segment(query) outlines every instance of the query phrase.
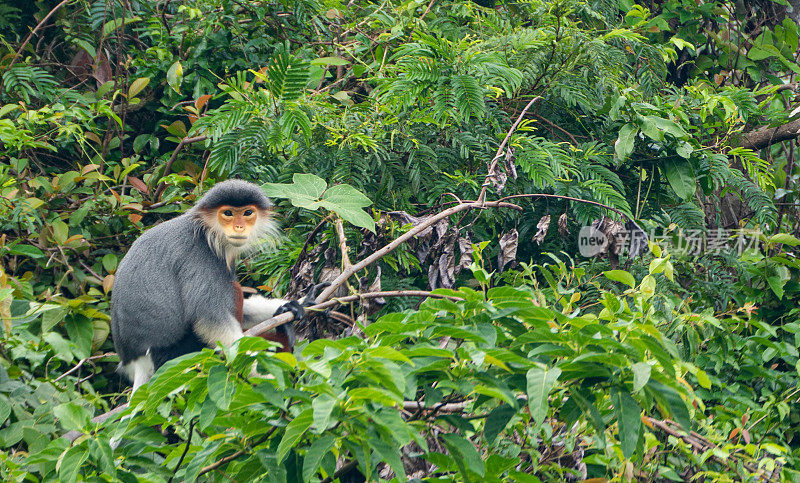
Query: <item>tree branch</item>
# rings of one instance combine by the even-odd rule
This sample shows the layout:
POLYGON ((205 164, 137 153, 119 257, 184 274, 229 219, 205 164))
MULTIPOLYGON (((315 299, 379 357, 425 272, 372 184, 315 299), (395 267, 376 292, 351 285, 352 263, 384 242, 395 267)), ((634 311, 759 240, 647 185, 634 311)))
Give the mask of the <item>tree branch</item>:
MULTIPOLYGON (((446 298, 454 300, 460 300, 460 297, 455 296, 435 294, 429 291, 415 290, 403 290, 399 291, 392 291, 370 292, 346 296, 321 302, 306 308, 308 312, 324 310, 337 305, 341 305, 364 299, 368 299, 384 297, 400 297, 409 296, 439 298, 446 298)), ((295 316, 290 312, 286 312, 270 318, 256 325, 244 332, 244 336, 257 336, 293 320, 295 316)))
POLYGON ((762 127, 742 134, 740 139, 739 146, 747 149, 758 150, 780 142, 800 137, 800 119, 775 127, 762 127))

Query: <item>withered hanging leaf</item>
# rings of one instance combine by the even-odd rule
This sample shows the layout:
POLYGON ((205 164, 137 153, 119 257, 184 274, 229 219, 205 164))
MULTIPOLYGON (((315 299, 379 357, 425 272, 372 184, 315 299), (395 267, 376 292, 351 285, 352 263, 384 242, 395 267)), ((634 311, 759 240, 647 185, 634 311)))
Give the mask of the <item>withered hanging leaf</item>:
POLYGON ((455 275, 454 270, 455 266, 455 262, 452 247, 450 250, 446 251, 440 256, 438 261, 440 280, 440 287, 449 288, 453 288, 455 281, 455 275))
POLYGON ((149 189, 147 185, 140 179, 136 177, 132 176, 128 176, 128 181, 133 187, 139 191, 144 194, 149 194, 149 189))
MULTIPOLYGON (((377 272, 372 283, 367 287, 367 276, 359 278, 359 293, 373 292, 377 292, 381 291, 381 267, 377 266, 377 272)), ((363 299, 361 302, 365 315, 369 316, 375 313, 387 303, 385 299, 381 297, 377 298, 369 299, 363 299)))
MULTIPOLYGON (((342 272, 340 268, 334 266, 332 267, 326 267, 321 270, 319 278, 319 283, 327 282, 332 283, 342 272)), ((333 297, 343 297, 347 295, 347 291, 346 284, 341 284, 343 285, 339 286, 332 296, 333 297)))
POLYGON ((507 175, 503 171, 500 166, 500 162, 494 163, 499 159, 495 158, 489 163, 487 179, 491 185, 496 188, 498 194, 501 194, 505 186, 507 179, 507 175))
POLYGON ((559 233, 563 238, 569 235, 568 224, 567 214, 566 212, 559 216, 558 223, 558 229, 559 233))
POLYGON ((428 266, 428 286, 430 290, 433 290, 439 287, 437 284, 439 275, 438 264, 433 263, 428 266))
POLYGON ((473 249, 471 239, 469 238, 469 234, 465 234, 465 236, 458 239, 459 253, 460 251, 461 257, 459 263, 455 268, 455 273, 458 274, 462 270, 468 268, 473 261, 472 257, 473 249))
POLYGON ((496 177, 491 178, 496 181, 497 190, 497 194, 500 195, 504 189, 507 182, 508 177, 505 172, 499 172, 496 177))
POLYGON ((333 246, 334 241, 331 241, 331 245, 325 250, 324 255, 325 264, 330 266, 335 264, 337 250, 333 246))
MULTIPOLYGON (((445 235, 449 227, 449 221, 444 219, 437 222, 433 225, 423 230, 414 237, 415 242, 412 245, 416 251, 416 255, 420 263, 424 263, 434 250, 438 248, 441 244, 441 240, 445 235)), ((434 215, 429 215, 421 217, 416 217, 404 211, 394 211, 388 213, 391 217, 404 224, 409 224, 416 226, 424 222, 434 215)))
POLYGON ((591 228, 598 231, 603 234, 608 242, 606 247, 598 252, 595 256, 608 257, 612 268, 616 269, 619 264, 619 254, 621 253, 624 243, 624 225, 621 221, 617 221, 605 216, 603 218, 592 221, 591 228))
POLYGON ((515 157, 513 148, 509 148, 506 153, 504 160, 506 171, 511 177, 515 181, 518 177, 515 162, 515 157))
POLYGON ((543 216, 537 224, 537 232, 534 236, 533 239, 539 246, 544 239, 547 233, 551 219, 551 217, 548 213, 547 215, 543 216))
POLYGON ((516 229, 512 229, 512 230, 502 235, 499 241, 499 244, 501 249, 498 255, 498 271, 502 272, 507 264, 515 260, 518 246, 518 241, 519 235, 516 229))

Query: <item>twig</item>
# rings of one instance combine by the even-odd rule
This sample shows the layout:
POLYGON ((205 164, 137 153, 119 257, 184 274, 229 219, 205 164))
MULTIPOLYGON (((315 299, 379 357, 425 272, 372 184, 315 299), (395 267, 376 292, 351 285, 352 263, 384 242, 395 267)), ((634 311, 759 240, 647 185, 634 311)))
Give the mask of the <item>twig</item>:
POLYGON ((229 462, 245 454, 247 452, 243 449, 238 451, 228 456, 224 457, 217 461, 211 464, 206 466, 199 472, 198 476, 202 475, 208 472, 212 471, 229 462))
POLYGON ((335 225, 338 236, 339 242, 339 247, 341 252, 342 260, 342 264, 343 270, 347 270, 352 264, 349 258, 348 251, 347 240, 344 231, 343 222, 341 218, 337 218, 335 221, 335 225))
MULTIPOLYGON (((5 71, 10 71, 33 36, 40 28, 42 28, 53 14, 63 6, 70 2, 72 0, 64 0, 50 10, 50 11, 36 26, 28 35, 17 51, 5 71)), ((2 84, 0 84, 0 94, 2 91, 2 84)))
POLYGON ((497 164, 501 158, 502 153, 511 136, 521 122, 530 107, 542 97, 538 96, 529 101, 507 133, 505 137, 499 146, 493 159, 489 166, 487 175, 482 187, 481 191, 478 197, 478 201, 481 202, 485 200, 487 188, 490 182, 490 179, 494 177, 493 173, 497 164))
POLYGON ((438 405, 431 407, 427 407, 424 402, 418 401, 404 401, 403 405, 403 409, 407 411, 415 410, 418 411, 431 411, 454 412, 462 410, 472 401, 465 401, 454 403, 446 403, 442 405, 438 405))
POLYGON ((192 417, 188 431, 188 435, 185 446, 184 450, 175 467, 172 474, 169 479, 167 483, 171 483, 175 476, 176 476, 177 472, 185 458, 187 454, 189 449, 193 431, 197 419, 193 418, 192 417))
POLYGON ((115 355, 117 354, 114 352, 108 352, 106 353, 85 358, 79 361, 76 366, 75 366, 55 379, 54 378, 53 383, 58 381, 79 369, 85 362, 115 355))
MULTIPOLYGON (((170 174, 172 166, 176 160, 181 149, 186 145, 204 141, 209 137, 204 135, 189 138, 187 137, 182 139, 179 143, 165 166, 162 178, 170 174)), ((154 195, 154 200, 158 200, 165 189, 167 185, 166 182, 161 182, 158 186, 154 195)))
POLYGON ((579 144, 577 138, 571 133, 555 123, 544 117, 536 114, 533 116, 546 123, 551 127, 556 129, 566 134, 575 145, 579 144))
POLYGON ((598 206, 616 213, 625 218, 630 220, 632 218, 620 210, 605 204, 589 200, 560 195, 537 193, 533 193, 529 194, 524 194, 510 195, 502 198, 498 201, 504 201, 509 199, 524 198, 552 198, 561 199, 598 206))

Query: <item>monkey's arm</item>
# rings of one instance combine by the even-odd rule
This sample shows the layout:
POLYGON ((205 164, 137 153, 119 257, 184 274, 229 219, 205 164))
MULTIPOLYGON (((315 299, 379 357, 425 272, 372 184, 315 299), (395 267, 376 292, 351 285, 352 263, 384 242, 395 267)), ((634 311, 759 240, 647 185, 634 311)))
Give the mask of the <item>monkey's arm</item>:
POLYGON ((246 330, 273 316, 280 307, 289 303, 291 301, 276 298, 270 299, 257 294, 243 300, 243 317, 242 328, 246 330))

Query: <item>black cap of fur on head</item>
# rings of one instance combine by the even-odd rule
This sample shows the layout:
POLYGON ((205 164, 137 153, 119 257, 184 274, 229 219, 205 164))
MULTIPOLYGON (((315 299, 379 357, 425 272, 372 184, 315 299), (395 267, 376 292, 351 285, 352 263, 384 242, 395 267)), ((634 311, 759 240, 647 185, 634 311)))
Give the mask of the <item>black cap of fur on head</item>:
POLYGON ((230 205, 236 207, 240 207, 250 205, 254 205, 261 209, 269 209, 272 205, 269 199, 258 185, 242 180, 232 179, 218 183, 205 194, 195 205, 197 209, 204 210, 212 209, 224 205, 230 205))

